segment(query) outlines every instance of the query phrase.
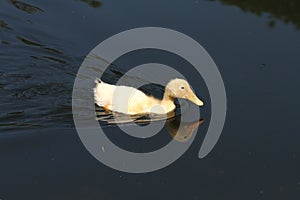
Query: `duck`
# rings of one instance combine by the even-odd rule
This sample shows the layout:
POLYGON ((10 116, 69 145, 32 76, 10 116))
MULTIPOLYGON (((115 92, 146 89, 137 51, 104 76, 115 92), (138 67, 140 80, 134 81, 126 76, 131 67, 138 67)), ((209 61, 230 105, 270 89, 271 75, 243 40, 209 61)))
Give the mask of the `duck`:
POLYGON ((100 107, 103 107, 107 111, 117 112, 130 115, 145 114, 166 114, 171 112, 175 110, 176 106, 174 102, 175 99, 178 98, 186 99, 190 101, 199 106, 203 106, 204 105, 203 101, 198 98, 186 80, 180 78, 176 78, 169 81, 165 88, 164 94, 162 99, 158 99, 152 96, 146 94, 140 90, 129 86, 119 85, 114 85, 106 83, 100 79, 96 77, 95 83, 94 94, 95 104, 100 107))

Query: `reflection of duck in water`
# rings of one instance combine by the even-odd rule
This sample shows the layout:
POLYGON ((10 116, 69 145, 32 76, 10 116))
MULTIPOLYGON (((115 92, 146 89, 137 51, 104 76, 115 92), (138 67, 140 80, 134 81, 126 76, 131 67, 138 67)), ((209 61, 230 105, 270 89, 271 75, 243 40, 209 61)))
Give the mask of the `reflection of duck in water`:
POLYGON ((172 80, 166 85, 164 95, 162 100, 157 99, 153 97, 147 95, 141 91, 135 88, 126 86, 118 86, 105 83, 99 79, 96 80, 96 87, 94 88, 94 92, 95 102, 98 106, 103 107, 107 110, 133 115, 134 114, 152 113, 161 114, 165 114, 175 109, 175 105, 174 102, 175 98, 183 98, 189 100, 199 106, 203 106, 203 102, 197 97, 186 80, 176 78, 172 80))
POLYGON ((128 115, 120 113, 112 114, 103 109, 96 111, 96 116, 97 114, 96 120, 103 122, 103 125, 114 125, 118 124, 118 126, 123 124, 127 126, 133 123, 133 124, 146 125, 150 123, 155 123, 159 121, 166 120, 165 124, 167 128, 167 131, 170 135, 174 139, 179 142, 187 142, 191 138, 195 131, 204 121, 204 119, 193 119, 194 121, 185 122, 181 119, 186 120, 184 115, 180 115, 182 114, 177 115, 173 112, 168 113, 167 116, 157 115, 153 114, 135 115, 128 115))
POLYGON ((181 122, 177 118, 177 117, 170 120, 166 123, 169 134, 177 141, 181 142, 185 142, 189 140, 192 136, 196 128, 197 129, 204 121, 204 119, 202 119, 192 122, 181 122))

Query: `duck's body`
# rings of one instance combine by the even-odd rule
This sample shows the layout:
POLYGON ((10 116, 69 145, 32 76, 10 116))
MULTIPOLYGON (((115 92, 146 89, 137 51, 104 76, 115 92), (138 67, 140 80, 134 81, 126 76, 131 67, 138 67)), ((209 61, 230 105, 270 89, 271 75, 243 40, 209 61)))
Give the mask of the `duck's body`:
POLYGON ((141 91, 135 88, 126 86, 118 86, 105 83, 98 78, 96 81, 96 86, 94 90, 95 103, 99 106, 103 107, 106 109, 117 112, 133 115, 133 114, 152 113, 161 114, 165 114, 175 109, 174 99, 178 97, 179 98, 185 98, 190 100, 200 106, 203 105, 203 102, 197 98, 190 88, 188 84, 185 80, 181 79, 175 79, 170 81, 166 88, 163 99, 161 100, 155 98, 147 95, 141 91), (172 87, 182 87, 186 88, 186 94, 180 95, 176 95, 177 88, 172 87))

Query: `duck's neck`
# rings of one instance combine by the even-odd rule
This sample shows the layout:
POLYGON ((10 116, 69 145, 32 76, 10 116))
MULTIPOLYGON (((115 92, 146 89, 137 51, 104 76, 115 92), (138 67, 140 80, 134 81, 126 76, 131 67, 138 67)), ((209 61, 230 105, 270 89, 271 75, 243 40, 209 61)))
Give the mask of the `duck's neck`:
POLYGON ((151 109, 151 113, 152 112, 160 114, 164 114, 168 113, 176 108, 175 104, 174 103, 174 98, 172 98, 168 95, 164 94, 163 99, 161 100, 153 99, 155 100, 154 107, 151 109), (155 105, 157 105, 158 104, 160 106, 156 107, 155 105), (155 108, 159 110, 154 110, 152 109, 156 109, 155 108))
POLYGON ((165 93, 163 97, 163 98, 160 103, 165 106, 170 107, 171 110, 174 106, 175 108, 174 99, 174 98, 169 96, 169 95, 165 93))
POLYGON ((171 95, 167 94, 167 92, 165 92, 163 97, 162 102, 170 102, 174 103, 175 98, 169 96, 171 95))

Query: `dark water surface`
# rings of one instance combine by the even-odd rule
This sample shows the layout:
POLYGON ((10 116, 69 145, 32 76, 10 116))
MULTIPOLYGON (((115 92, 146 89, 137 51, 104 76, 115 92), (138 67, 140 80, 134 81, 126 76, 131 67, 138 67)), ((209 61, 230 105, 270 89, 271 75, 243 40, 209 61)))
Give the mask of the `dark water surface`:
MULTIPOLYGON (((187 1, 141 1, 55 0, 50 1, 16 0, 0 1, 0 160, 0 200, 29 199, 186 199, 190 200, 203 199, 300 199, 300 138, 298 124, 300 100, 299 86, 300 62, 300 3, 295 0, 269 0, 253 1, 247 0, 187 1), (201 111, 201 117, 205 119, 199 128, 193 144, 179 160, 164 169, 146 174, 129 174, 113 170, 100 163, 89 154, 82 144, 74 128, 71 105, 73 85, 77 71, 86 55, 99 43, 110 36, 125 30, 144 26, 165 27, 185 33, 203 45, 215 61, 222 75, 226 89, 228 101, 228 111, 224 129, 219 141, 211 153, 203 159, 198 159, 197 155, 209 123, 210 113, 209 95, 201 77, 197 76, 184 61, 159 51, 138 51, 117 60, 104 78, 113 83, 132 66, 150 62, 158 62, 170 65, 184 73, 189 79, 198 96, 208 103, 201 111)), ((113 125, 105 125, 107 132, 112 134, 111 139, 130 148, 134 145, 140 152, 152 149, 150 144, 141 145, 138 140, 132 140, 116 135, 121 132, 113 125)), ((160 146, 172 139, 169 134, 156 139, 155 145, 160 146)), ((158 86, 151 89, 159 95, 163 90, 158 86)))

